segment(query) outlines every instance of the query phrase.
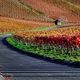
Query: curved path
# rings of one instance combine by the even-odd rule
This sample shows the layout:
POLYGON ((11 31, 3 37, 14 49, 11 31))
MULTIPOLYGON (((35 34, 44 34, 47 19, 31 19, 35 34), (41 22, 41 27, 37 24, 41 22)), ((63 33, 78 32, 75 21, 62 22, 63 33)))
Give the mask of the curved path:
POLYGON ((33 75, 33 77, 35 72, 35 75, 40 76, 45 76, 60 75, 58 76, 63 75, 70 75, 75 76, 73 75, 78 76, 80 76, 80 68, 74 68, 66 65, 62 65, 57 63, 46 61, 42 59, 34 58, 36 57, 30 57, 32 56, 22 54, 17 51, 14 50, 9 48, 4 44, 3 39, 9 35, 5 35, 7 36, 0 36, 0 71, 3 73, 11 73, 13 76, 13 74, 19 76, 24 75, 24 76, 28 75, 28 76, 33 75), (38 74, 40 73, 45 73, 43 74, 38 74), (27 74, 29 71, 30 74, 27 74), (31 71, 33 74, 30 73, 31 71), (25 73, 26 73, 26 75, 24 74, 25 73), (75 73, 76 72, 78 73, 75 73), (21 75, 20 74, 21 72, 21 75))

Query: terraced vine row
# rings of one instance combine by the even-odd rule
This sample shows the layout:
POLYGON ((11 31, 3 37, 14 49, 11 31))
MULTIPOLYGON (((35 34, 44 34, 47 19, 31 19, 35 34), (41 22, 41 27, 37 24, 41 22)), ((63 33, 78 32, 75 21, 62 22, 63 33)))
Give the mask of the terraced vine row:
POLYGON ((19 36, 22 37, 26 42, 26 39, 29 39, 30 40, 37 36, 52 36, 65 35, 73 35, 80 34, 80 27, 79 26, 73 27, 74 26, 70 27, 60 28, 57 29, 44 31, 41 31, 37 32, 39 31, 33 32, 16 32, 15 31, 14 36, 19 36))
POLYGON ((80 60, 80 27, 78 26, 74 27, 76 26, 72 27, 74 26, 70 27, 60 28, 57 29, 44 31, 30 32, 15 32, 13 37, 14 39, 13 43, 16 45, 14 45, 16 48, 17 44, 19 47, 19 44, 21 44, 20 47, 21 45, 25 47, 18 48, 21 49, 24 51, 32 51, 37 55, 41 55, 45 57, 48 57, 52 59, 54 58, 55 59, 70 61, 74 62, 77 61, 79 62, 80 60), (16 40, 19 42, 21 43, 17 43, 16 40))
POLYGON ((0 17, 0 33, 10 33, 8 32, 12 33, 17 32, 26 31, 24 32, 30 31, 34 29, 39 28, 41 26, 50 26, 52 24, 48 23, 42 22, 44 23, 39 22, 29 21, 20 20, 12 19, 10 17, 10 19, 2 17, 0 17))

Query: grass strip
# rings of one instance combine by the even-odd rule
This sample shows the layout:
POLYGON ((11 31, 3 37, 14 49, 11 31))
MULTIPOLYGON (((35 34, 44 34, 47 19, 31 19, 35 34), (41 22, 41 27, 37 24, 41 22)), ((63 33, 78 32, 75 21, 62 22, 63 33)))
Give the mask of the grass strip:
POLYGON ((51 49, 47 50, 43 49, 43 47, 38 47, 30 44, 26 44, 22 42, 16 40, 12 37, 8 37, 7 39, 6 37, 6 40, 9 44, 18 49, 25 52, 29 52, 33 54, 40 55, 41 56, 50 58, 52 60, 56 59, 59 60, 67 62, 80 62, 80 56, 74 56, 67 54, 62 54, 55 52, 53 52, 55 51, 51 49))

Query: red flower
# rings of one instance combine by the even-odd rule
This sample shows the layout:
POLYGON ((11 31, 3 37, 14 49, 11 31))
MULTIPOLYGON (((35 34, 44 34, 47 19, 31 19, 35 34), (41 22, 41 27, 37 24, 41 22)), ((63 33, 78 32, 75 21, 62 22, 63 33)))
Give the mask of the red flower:
POLYGON ((80 37, 77 37, 76 40, 76 45, 77 47, 80 46, 80 37))

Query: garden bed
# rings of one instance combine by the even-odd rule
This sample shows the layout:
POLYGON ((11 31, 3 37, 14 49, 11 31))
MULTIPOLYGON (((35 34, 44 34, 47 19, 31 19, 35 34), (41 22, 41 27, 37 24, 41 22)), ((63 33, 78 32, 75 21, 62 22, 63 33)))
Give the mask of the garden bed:
POLYGON ((27 55, 27 52, 30 52, 30 54, 35 55, 36 57, 36 55, 41 57, 50 59, 51 60, 55 60, 56 61, 65 63, 70 64, 80 65, 80 56, 78 56, 66 54, 65 53, 63 54, 58 53, 58 51, 56 52, 55 53, 53 49, 43 49, 43 47, 39 46, 41 47, 38 47, 34 45, 28 44, 26 42, 26 44, 22 42, 16 40, 12 37, 8 37, 10 38, 6 38, 6 40, 9 44, 15 48, 24 52, 26 52, 27 55))

